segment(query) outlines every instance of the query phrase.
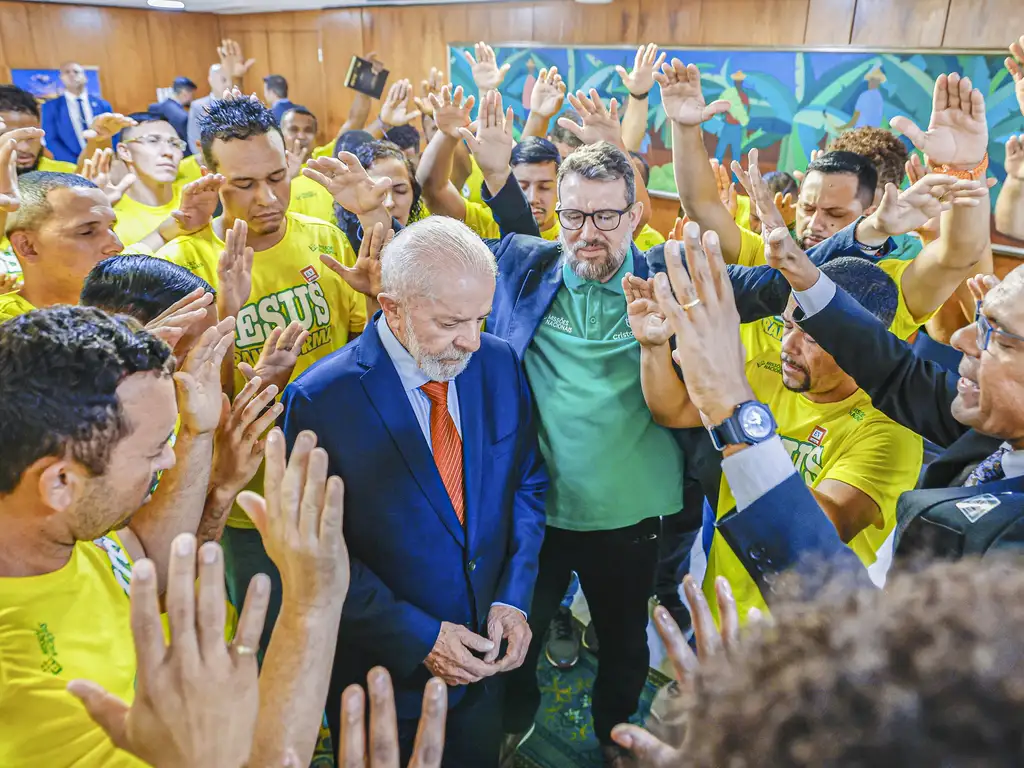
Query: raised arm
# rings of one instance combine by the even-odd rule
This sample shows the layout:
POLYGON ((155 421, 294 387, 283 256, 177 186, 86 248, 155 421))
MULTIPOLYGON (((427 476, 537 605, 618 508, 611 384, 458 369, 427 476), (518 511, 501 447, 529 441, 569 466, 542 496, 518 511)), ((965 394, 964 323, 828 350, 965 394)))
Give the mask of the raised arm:
POLYGON ((647 129, 649 93, 654 85, 654 73, 660 69, 666 58, 664 51, 658 56, 658 46, 652 42, 645 46, 641 45, 637 51, 632 72, 627 72, 624 67, 616 66, 616 70, 629 94, 622 125, 623 141, 628 151, 639 152, 647 129))
POLYGON ((417 180, 421 186, 424 200, 432 213, 464 221, 466 216, 466 201, 451 180, 453 161, 458 146, 462 141, 460 130, 470 125, 470 115, 476 100, 472 95, 464 98, 462 86, 454 88, 450 85, 444 85, 439 95, 429 94, 428 101, 434 111, 434 120, 438 130, 427 146, 421 158, 417 171, 417 180))
POLYGON ((530 112, 522 133, 522 138, 533 136, 541 138, 547 138, 551 120, 561 109, 564 102, 566 87, 556 66, 549 69, 541 69, 531 92, 530 112))
MULTIPOLYGON (((370 178, 356 156, 347 152, 340 152, 337 157, 323 157, 309 160, 302 173, 328 190, 336 203, 357 217, 360 226, 364 231, 378 222, 391 229, 393 222, 383 204, 392 182, 386 178, 375 181, 370 178)), ((349 237, 353 247, 357 247, 358 238, 349 237)))
POLYGON ((385 100, 382 104, 378 119, 367 129, 375 138, 382 138, 387 131, 394 127, 409 124, 421 116, 421 112, 417 110, 410 110, 409 105, 412 95, 411 83, 407 80, 399 80, 391 86, 385 100))
POLYGON ((1024 134, 1012 137, 1006 142, 1006 157, 1004 163, 1006 178, 997 200, 995 210, 995 224, 998 232, 1019 240, 1024 240, 1024 134))
POLYGON ((720 100, 707 104, 702 91, 700 70, 694 65, 686 66, 676 58, 670 64, 666 63, 655 77, 661 88, 663 110, 672 125, 672 148, 674 176, 681 204, 687 216, 703 229, 718 232, 724 258, 727 263, 735 263, 739 257, 741 245, 739 227, 721 202, 715 175, 710 166, 704 142, 702 124, 714 116, 726 112, 730 106, 728 101, 720 100))

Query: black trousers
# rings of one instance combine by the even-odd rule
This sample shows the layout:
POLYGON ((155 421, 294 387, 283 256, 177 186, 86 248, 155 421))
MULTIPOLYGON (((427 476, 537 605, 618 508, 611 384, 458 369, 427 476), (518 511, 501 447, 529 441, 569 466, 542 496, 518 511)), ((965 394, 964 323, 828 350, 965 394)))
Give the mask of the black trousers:
MULTIPOLYGON (((443 768, 493 768, 497 766, 503 733, 501 712, 503 701, 504 681, 503 676, 495 676, 471 685, 462 699, 454 706, 449 709, 447 714, 444 753, 442 761, 443 768)), ((419 721, 399 719, 398 725, 401 765, 406 767, 410 762, 419 721)))
POLYGON ((548 627, 566 591, 572 570, 577 572, 600 644, 600 658, 592 696, 592 710, 596 737, 605 745, 613 744, 610 733, 614 726, 627 720, 635 711, 648 674, 649 652, 647 640, 648 602, 653 590, 658 557, 659 519, 655 517, 626 528, 606 531, 577 532, 547 527, 539 559, 539 570, 529 618, 533 639, 524 664, 506 676, 504 730, 508 733, 526 732, 533 722, 541 700, 536 671, 548 627))

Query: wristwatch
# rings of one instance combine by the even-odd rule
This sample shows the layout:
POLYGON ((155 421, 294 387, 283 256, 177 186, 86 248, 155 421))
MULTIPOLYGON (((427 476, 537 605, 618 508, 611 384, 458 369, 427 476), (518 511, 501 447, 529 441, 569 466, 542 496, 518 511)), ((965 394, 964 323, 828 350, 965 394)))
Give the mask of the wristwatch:
POLYGON ((758 401, 747 401, 737 406, 731 416, 721 423, 708 429, 712 442, 717 450, 723 451, 727 446, 741 444, 755 445, 769 439, 775 435, 777 425, 768 406, 758 401))

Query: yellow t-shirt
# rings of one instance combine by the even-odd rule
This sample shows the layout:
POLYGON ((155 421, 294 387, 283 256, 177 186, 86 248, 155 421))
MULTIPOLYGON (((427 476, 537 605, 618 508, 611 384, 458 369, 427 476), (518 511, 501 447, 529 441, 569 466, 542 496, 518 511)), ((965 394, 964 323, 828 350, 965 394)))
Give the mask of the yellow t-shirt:
POLYGON ((0 323, 4 322, 20 315, 28 313, 36 308, 27 301, 17 292, 13 292, 6 294, 0 295, 0 323))
POLYGON ((649 224, 645 224, 639 235, 635 236, 634 243, 640 251, 646 251, 653 247, 666 241, 665 237, 655 230, 649 224))
POLYGON ((0 764, 7 768, 28 768, 68 766, 79 768, 138 768, 146 764, 114 746, 103 730, 90 719, 81 703, 65 690, 68 682, 79 678, 94 681, 129 704, 133 700, 136 664, 127 593, 132 564, 116 533, 93 542, 77 542, 67 565, 52 574, 22 578, 0 578, 0 764))
POLYGON ((73 174, 77 173, 77 164, 54 160, 46 157, 41 157, 36 170, 40 171, 69 173, 73 174))
MULTIPOLYGON (((778 425, 778 432, 800 475, 809 487, 815 487, 824 479, 838 480, 859 489, 874 500, 882 513, 883 526, 863 529, 848 543, 867 568, 874 563, 880 548, 892 532, 896 521, 896 502, 902 492, 915 486, 922 464, 922 437, 893 421, 872 406, 870 398, 862 389, 838 403, 818 404, 785 388, 782 382, 779 348, 757 322, 741 326, 741 336, 747 351, 746 372, 756 398, 770 407, 778 425)), ((764 601, 755 583, 722 536, 716 533, 713 538, 703 585, 717 618, 717 604, 713 597, 715 576, 722 575, 729 579, 738 604, 740 617, 744 619, 751 607, 767 610, 764 601)), ((735 500, 723 474, 716 520, 735 508, 735 500)))
POLYGON ((750 203, 750 197, 743 195, 737 195, 737 208, 734 219, 738 226, 744 229, 749 229, 750 203))
MULTIPOLYGON (((250 301, 238 312, 235 337, 235 392, 240 391, 246 382, 236 366, 243 361, 255 367, 267 336, 273 329, 297 320, 310 332, 293 373, 293 379, 318 360, 345 346, 352 335, 360 333, 366 324, 365 298, 354 290, 335 273, 320 263, 319 254, 330 255, 348 266, 354 265, 356 256, 343 233, 336 226, 290 211, 286 214, 287 232, 279 244, 255 254, 250 301)), ((217 264, 224 245, 209 226, 194 235, 177 238, 160 249, 156 255, 185 267, 217 288, 217 264)), ((240 527, 252 527, 236 505, 229 522, 240 527)), ((262 477, 259 473, 254 480, 256 490, 262 486, 262 477)))
POLYGON ((481 192, 481 188, 484 182, 484 175, 473 155, 470 155, 471 167, 471 171, 461 191, 462 196, 469 201, 485 206, 481 192))
POLYGON ((336 223, 334 211, 334 200, 330 193, 320 184, 300 174, 291 183, 291 197, 289 211, 312 217, 331 224, 336 223))
POLYGON ((140 203, 125 194, 114 207, 118 219, 113 230, 125 247, 134 245, 152 233, 169 217, 171 213, 179 208, 181 200, 181 186, 175 184, 172 198, 167 204, 160 206, 151 206, 140 203))
POLYGON ((179 190, 186 184, 198 179, 202 177, 202 166, 200 165, 198 155, 194 154, 183 159, 179 165, 178 173, 174 183, 175 188, 179 190))
MULTIPOLYGON (((915 318, 906 305, 902 285, 903 274, 912 262, 898 259, 884 259, 875 263, 894 281, 898 289, 898 304, 894 318, 889 328, 890 332, 904 340, 908 338, 933 316, 933 312, 921 318, 915 318)), ((764 254, 764 241, 762 236, 740 227, 741 246, 738 264, 749 267, 767 264, 764 254)), ((781 339, 782 319, 777 317, 763 319, 764 327, 773 338, 781 339)))
POLYGON ((0 274, 7 273, 5 274, 19 275, 23 273, 23 269, 6 236, 3 236, 0 240, 0 274))
MULTIPOLYGON (((467 200, 466 205, 466 214, 464 222, 467 226, 482 238, 497 239, 501 237, 500 228, 494 217, 490 207, 483 203, 477 203, 467 200)), ((540 233, 541 237, 546 240, 553 241, 558 239, 560 232, 560 226, 556 216, 553 222, 552 226, 540 233)))
POLYGON ((312 158, 328 157, 332 157, 336 156, 336 139, 325 145, 313 149, 312 154, 312 158))

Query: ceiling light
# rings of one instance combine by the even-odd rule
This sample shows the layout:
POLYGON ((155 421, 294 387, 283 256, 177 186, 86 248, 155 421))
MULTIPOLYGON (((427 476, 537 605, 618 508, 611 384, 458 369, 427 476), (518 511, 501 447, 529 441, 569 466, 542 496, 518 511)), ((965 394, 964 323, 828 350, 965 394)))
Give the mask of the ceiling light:
POLYGON ((173 10, 183 10, 185 7, 185 3, 180 0, 147 0, 147 4, 151 7, 155 8, 173 10))

